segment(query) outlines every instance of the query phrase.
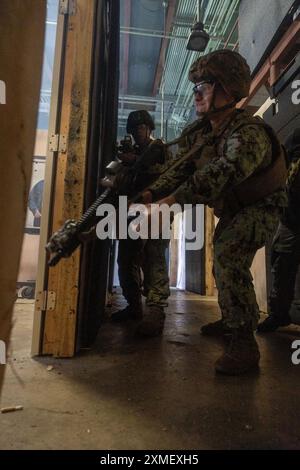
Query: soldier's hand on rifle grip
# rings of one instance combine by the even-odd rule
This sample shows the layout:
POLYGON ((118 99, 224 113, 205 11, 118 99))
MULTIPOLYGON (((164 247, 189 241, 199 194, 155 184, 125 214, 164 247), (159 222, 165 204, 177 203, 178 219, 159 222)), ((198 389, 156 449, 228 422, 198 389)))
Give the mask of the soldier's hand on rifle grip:
POLYGON ((114 180, 107 177, 100 179, 100 185, 105 188, 113 188, 114 186, 114 180))

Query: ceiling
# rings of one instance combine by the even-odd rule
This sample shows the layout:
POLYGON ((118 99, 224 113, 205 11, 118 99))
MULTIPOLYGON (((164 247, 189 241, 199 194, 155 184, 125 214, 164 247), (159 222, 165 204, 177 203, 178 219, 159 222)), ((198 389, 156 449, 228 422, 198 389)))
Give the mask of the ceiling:
MULTIPOLYGON (((179 132, 193 116, 193 99, 191 90, 192 86, 188 79, 188 71, 191 64, 201 53, 186 50, 186 46, 191 27, 197 20, 198 0, 121 0, 120 81, 119 110, 119 135, 124 135, 127 117, 130 111, 143 108, 149 110, 155 119, 157 128, 156 135, 170 139, 179 132)), ((238 49, 238 11, 240 0, 202 0, 201 5, 202 18, 206 30, 211 37, 205 52, 221 48, 238 49)))
MULTIPOLYGON (((192 86, 188 79, 188 71, 191 64, 201 54, 185 50, 191 27, 197 19, 198 0, 121 0, 120 24, 120 82, 119 105, 119 138, 126 133, 126 120, 130 111, 138 109, 147 109, 156 120, 156 135, 169 139, 178 134, 180 131, 193 116, 193 99, 191 90, 192 86)), ((234 49, 238 49, 238 9, 240 0, 202 0, 201 5, 202 18, 206 29, 211 37, 205 52, 224 47, 234 49)), ((47 17, 43 75, 38 128, 48 128, 52 75, 58 7, 58 0, 47 0, 47 17)))
POLYGON ((46 24, 45 41, 44 54, 42 78, 42 87, 41 91, 38 121, 38 129, 47 129, 48 127, 50 107, 51 96, 52 78, 54 58, 55 45, 58 10, 58 0, 47 0, 47 13, 46 24))

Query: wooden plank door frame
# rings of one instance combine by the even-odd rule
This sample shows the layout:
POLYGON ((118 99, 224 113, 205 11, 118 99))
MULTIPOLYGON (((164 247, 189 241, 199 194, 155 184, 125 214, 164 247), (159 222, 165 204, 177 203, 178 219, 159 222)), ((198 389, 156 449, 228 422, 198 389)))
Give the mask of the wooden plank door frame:
POLYGON ((50 234, 59 229, 66 219, 79 219, 83 211, 86 155, 89 117, 92 46, 94 30, 94 15, 96 0, 76 0, 74 9, 59 17, 58 38, 55 68, 54 85, 57 89, 58 100, 55 104, 55 94, 54 92, 50 134, 59 135, 59 148, 49 153, 46 174, 43 217, 41 230, 40 257, 35 308, 32 354, 51 354, 57 357, 72 357, 75 351, 80 259, 80 250, 76 251, 70 258, 61 260, 57 266, 49 269, 44 247, 50 234))
POLYGON ((46 305, 43 301, 44 292, 47 292, 48 269, 46 252, 45 247, 46 246, 51 228, 51 219, 53 191, 55 176, 57 153, 50 144, 55 138, 59 131, 63 74, 64 54, 65 50, 66 32, 68 20, 67 16, 58 12, 54 58, 51 97, 48 133, 48 138, 45 171, 43 197, 43 209, 40 228, 40 235, 36 284, 36 298, 34 311, 32 341, 31 344, 31 355, 34 356, 41 354, 44 322, 46 310, 46 305))

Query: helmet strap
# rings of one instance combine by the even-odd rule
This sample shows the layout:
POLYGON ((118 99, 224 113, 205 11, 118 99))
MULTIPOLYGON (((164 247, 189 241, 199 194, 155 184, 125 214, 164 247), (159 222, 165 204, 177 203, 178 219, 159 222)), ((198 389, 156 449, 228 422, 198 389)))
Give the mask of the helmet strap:
POLYGON ((215 104, 216 92, 216 88, 214 88, 213 93, 212 102, 209 110, 206 114, 207 117, 212 116, 210 115, 215 114, 226 110, 232 108, 234 108, 236 104, 236 100, 234 100, 231 102, 221 107, 217 108, 216 108, 215 104))
POLYGON ((236 101, 232 101, 232 102, 219 108, 216 108, 213 104, 211 111, 210 109, 209 113, 215 113, 227 110, 228 109, 235 107, 236 103, 236 101))

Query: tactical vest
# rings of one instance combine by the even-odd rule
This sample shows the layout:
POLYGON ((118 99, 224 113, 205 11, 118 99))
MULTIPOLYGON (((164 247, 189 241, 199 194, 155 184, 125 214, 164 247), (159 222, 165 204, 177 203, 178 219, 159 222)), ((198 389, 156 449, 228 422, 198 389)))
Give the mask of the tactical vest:
POLYGON ((244 207, 255 204, 280 189, 285 187, 287 172, 285 155, 284 150, 279 141, 273 129, 266 123, 261 118, 252 116, 243 110, 236 110, 233 117, 230 121, 226 128, 219 133, 205 136, 205 121, 198 121, 190 126, 183 132, 182 136, 171 143, 177 143, 182 146, 194 134, 197 136, 194 145, 199 146, 201 141, 203 144, 201 154, 194 162, 197 170, 201 169, 213 159, 216 158, 226 157, 225 148, 227 140, 235 133, 240 130, 245 126, 252 125, 259 126, 264 128, 271 142, 272 148, 272 160, 270 164, 264 167, 263 164, 251 175, 242 182, 229 190, 225 190, 220 199, 214 201, 209 205, 214 208, 215 213, 219 218, 226 207, 232 214, 236 213, 244 207))
POLYGON ((285 188, 287 173, 285 153, 283 146, 280 143, 273 129, 259 117, 247 116, 246 120, 233 126, 228 137, 229 137, 246 125, 256 125, 262 127, 266 132, 271 142, 272 156, 272 160, 270 164, 266 166, 261 165, 256 171, 242 182, 237 185, 225 194, 225 199, 232 207, 234 212, 244 207, 255 204, 279 190, 285 188))
POLYGON ((147 168, 147 172, 150 174, 156 175, 157 176, 161 174, 165 169, 172 157, 167 147, 164 142, 160 139, 155 139, 153 140, 152 140, 147 149, 150 153, 152 148, 157 147, 157 146, 161 148, 162 154, 162 160, 159 162, 153 163, 147 168))
POLYGON ((132 185, 135 191, 141 191, 145 188, 153 183, 166 169, 171 158, 171 155, 167 147, 161 139, 153 139, 145 150, 144 149, 140 156, 140 160, 138 159, 136 164, 131 169, 133 174, 132 185))

